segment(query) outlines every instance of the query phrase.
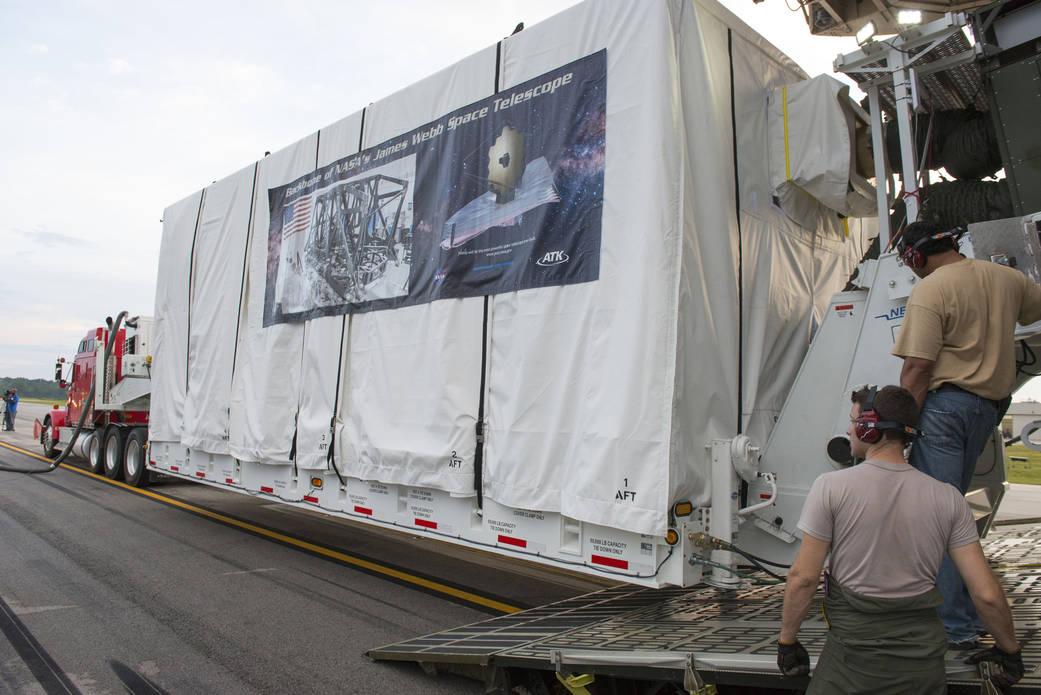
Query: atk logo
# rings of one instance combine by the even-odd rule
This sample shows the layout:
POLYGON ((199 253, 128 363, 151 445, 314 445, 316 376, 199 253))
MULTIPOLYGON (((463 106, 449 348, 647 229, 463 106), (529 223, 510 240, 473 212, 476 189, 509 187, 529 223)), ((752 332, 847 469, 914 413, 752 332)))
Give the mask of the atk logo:
POLYGON ((873 317, 876 319, 883 319, 890 321, 902 319, 905 315, 906 306, 902 306, 897 308, 892 309, 887 313, 880 314, 873 317))
POLYGON ((569 262, 569 256, 562 250, 548 252, 535 262, 540 266, 551 266, 569 262))

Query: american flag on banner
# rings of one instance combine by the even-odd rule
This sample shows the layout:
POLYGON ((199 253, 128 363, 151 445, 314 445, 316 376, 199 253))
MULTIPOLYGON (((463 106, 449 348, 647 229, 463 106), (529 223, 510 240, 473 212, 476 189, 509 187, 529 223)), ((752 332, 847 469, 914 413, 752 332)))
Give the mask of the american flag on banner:
POLYGON ((310 227, 313 204, 313 194, 309 194, 297 199, 290 207, 284 208, 283 217, 283 238, 289 237, 306 230, 310 227))

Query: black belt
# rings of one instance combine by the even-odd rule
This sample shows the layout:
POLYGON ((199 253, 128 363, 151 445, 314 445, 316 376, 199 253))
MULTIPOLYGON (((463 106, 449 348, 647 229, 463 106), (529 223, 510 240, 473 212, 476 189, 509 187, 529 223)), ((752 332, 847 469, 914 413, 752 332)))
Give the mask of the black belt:
POLYGON ((997 410, 1001 410, 1003 402, 983 397, 953 383, 945 382, 932 391, 937 392, 959 392, 975 396, 989 403, 997 410))

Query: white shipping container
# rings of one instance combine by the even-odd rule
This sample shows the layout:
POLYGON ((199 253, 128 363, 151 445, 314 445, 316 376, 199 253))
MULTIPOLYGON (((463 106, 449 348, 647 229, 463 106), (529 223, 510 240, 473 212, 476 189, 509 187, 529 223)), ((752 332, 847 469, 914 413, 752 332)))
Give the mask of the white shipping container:
POLYGON ((711 498, 711 442, 744 432, 765 443, 832 294, 841 289, 867 246, 869 224, 822 211, 812 228, 796 224, 773 199, 768 121, 771 90, 806 79, 801 69, 713 0, 589 0, 337 122, 167 208, 164 217, 153 364, 152 460, 162 471, 386 526, 646 585, 691 584, 702 577, 666 540, 667 531, 696 526, 671 512, 678 501, 706 507, 711 498), (402 202, 394 233, 364 228, 382 243, 382 280, 341 292, 341 305, 293 318, 320 280, 297 268, 323 227, 320 199, 379 174, 399 182, 402 202), (445 278, 428 256, 455 262, 474 253, 469 279, 478 276, 480 254, 518 253, 531 225, 537 228, 525 269, 510 268, 537 278, 535 265, 571 262, 584 279, 411 302, 445 278), (432 196, 433 175, 455 177, 453 165, 471 160, 487 163, 490 188, 473 219, 505 210, 491 229, 455 246, 466 235, 422 225, 454 214, 452 190, 432 196), (535 152, 540 141, 593 142, 583 134, 542 132, 594 121, 550 108, 579 89, 604 91, 599 151, 535 152), (562 214, 572 195, 595 201, 594 214, 564 232, 584 235, 578 249, 539 251, 539 220, 562 214), (517 213, 536 174, 495 187, 496 161, 511 175, 506 152, 534 171, 540 154, 554 175, 551 188, 542 178, 530 208, 517 213), (295 189, 312 190, 313 220, 291 245, 284 233, 297 218, 276 205, 295 189), (326 173, 351 166, 356 155, 389 162, 323 187, 326 173), (394 156, 427 147, 454 154, 431 169, 394 156), (577 193, 567 185, 586 168, 602 169, 602 188, 577 193), (486 129, 479 159, 455 149, 470 127, 486 129), (567 79, 603 64, 603 83, 567 79), (516 191, 515 203, 497 200, 507 188, 516 191), (514 240, 492 249, 490 238, 514 240))

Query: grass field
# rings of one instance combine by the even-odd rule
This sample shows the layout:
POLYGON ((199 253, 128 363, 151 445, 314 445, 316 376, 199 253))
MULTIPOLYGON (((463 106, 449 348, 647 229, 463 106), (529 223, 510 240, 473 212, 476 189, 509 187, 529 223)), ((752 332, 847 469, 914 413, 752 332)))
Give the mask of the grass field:
POLYGON ((19 402, 33 403, 50 405, 57 404, 61 407, 65 403, 64 399, 49 399, 25 397, 20 397, 19 402))
POLYGON ((1006 454, 1008 458, 1007 467, 1007 478, 1011 483, 1041 484, 1041 452, 1035 451, 1021 444, 1015 444, 1006 448, 1006 454))

